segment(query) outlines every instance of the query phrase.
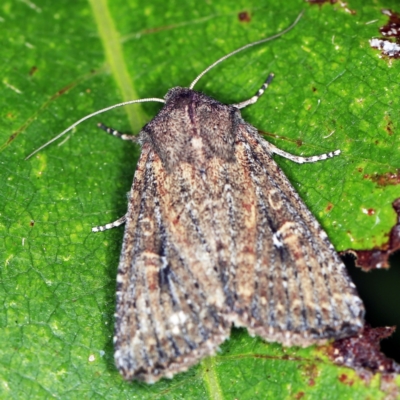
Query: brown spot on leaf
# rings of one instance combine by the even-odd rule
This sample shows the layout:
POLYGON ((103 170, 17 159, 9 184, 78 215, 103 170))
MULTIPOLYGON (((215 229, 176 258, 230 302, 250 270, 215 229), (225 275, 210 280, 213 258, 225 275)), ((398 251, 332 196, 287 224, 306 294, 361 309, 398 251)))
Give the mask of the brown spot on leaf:
MULTIPOLYGON (((391 336, 395 329, 395 327, 370 328, 367 324, 358 335, 338 340, 332 343, 329 349, 329 355, 334 362, 354 369, 362 376, 367 376, 371 373, 400 373, 400 365, 380 352, 380 341, 385 338, 391 336)), ((349 384, 348 378, 343 378, 349 384)))
POLYGON ((315 384, 315 380, 318 376, 319 374, 319 370, 316 364, 307 363, 302 366, 302 373, 304 376, 309 378, 308 381, 308 385, 310 386, 314 386, 315 384))
POLYGON ((349 386, 352 386, 354 384, 354 380, 350 379, 349 378, 346 374, 341 374, 338 379, 339 379, 339 381, 349 386))
POLYGON ((392 120, 387 116, 384 118, 388 121, 386 126, 385 128, 389 135, 390 136, 392 136, 394 132, 394 128, 392 120))
POLYGON ((337 0, 307 0, 305 1, 313 5, 317 5, 321 6, 323 4, 328 3, 333 4, 337 3, 337 0))
POLYGON ((363 170, 364 169, 360 167, 356 169, 358 170, 357 171, 361 173, 363 170))
POLYGON ((295 399, 298 400, 304 397, 305 395, 305 393, 301 391, 302 392, 298 392, 295 396, 295 399))
POLYGON ((53 100, 57 98, 68 91, 75 86, 76 86, 76 83, 72 83, 68 85, 61 89, 53 95, 50 99, 51 100, 53 100))
POLYGON ((366 179, 370 179, 374 182, 380 187, 384 187, 390 185, 396 185, 400 184, 400 169, 396 169, 394 172, 390 172, 379 174, 375 173, 375 174, 368 175, 368 174, 364 175, 365 180, 366 179))
POLYGON ((389 268, 389 257, 394 253, 400 249, 400 197, 391 204, 397 214, 397 221, 389 234, 389 238, 388 242, 379 247, 376 247, 370 250, 357 250, 349 249, 339 253, 345 255, 349 254, 355 257, 355 262, 356 266, 361 267, 365 271, 369 271, 374 269, 389 268))
POLYGON ((37 72, 38 68, 36 66, 32 66, 29 72, 29 75, 32 76, 37 72))
POLYGON ((35 223, 35 221, 31 220, 30 222, 30 226, 33 227, 35 223))
POLYGON ((7 141, 6 145, 10 144, 17 136, 18 134, 19 133, 15 132, 14 133, 10 135, 7 141))
POLYGON ((244 22, 249 22, 251 21, 251 17, 249 13, 247 11, 243 11, 238 14, 238 17, 239 21, 244 22))
POLYGON ((328 203, 328 204, 325 210, 327 211, 325 212, 328 212, 332 210, 333 206, 333 204, 332 203, 328 203))

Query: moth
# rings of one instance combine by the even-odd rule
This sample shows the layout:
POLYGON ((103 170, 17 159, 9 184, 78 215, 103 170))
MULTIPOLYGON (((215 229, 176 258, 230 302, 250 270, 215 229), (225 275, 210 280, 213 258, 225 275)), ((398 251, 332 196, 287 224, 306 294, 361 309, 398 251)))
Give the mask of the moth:
POLYGON ((192 89, 198 80, 213 67, 239 51, 282 35, 297 23, 301 14, 290 27, 273 37, 249 44, 221 58, 200 74, 189 88, 176 87, 169 90, 164 99, 141 99, 112 106, 85 117, 52 140, 56 139, 87 118, 118 106, 143 101, 159 101, 165 104, 155 118, 143 127, 138 137, 124 134, 100 124, 101 128, 118 137, 140 143, 142 150, 136 169, 125 216, 110 224, 93 228, 94 233, 126 223, 117 277, 117 302, 115 318, 115 363, 126 380, 140 380, 150 383, 186 370, 204 357, 215 353, 219 345, 229 337, 232 325, 246 327, 250 334, 288 346, 305 346, 356 334, 364 325, 364 306, 342 262, 322 228, 300 198, 273 158, 274 153, 298 163, 314 162, 338 155, 340 150, 308 158, 291 155, 263 139, 257 129, 242 119, 240 109, 255 103, 272 81, 272 73, 254 97, 237 104, 227 105, 192 89))

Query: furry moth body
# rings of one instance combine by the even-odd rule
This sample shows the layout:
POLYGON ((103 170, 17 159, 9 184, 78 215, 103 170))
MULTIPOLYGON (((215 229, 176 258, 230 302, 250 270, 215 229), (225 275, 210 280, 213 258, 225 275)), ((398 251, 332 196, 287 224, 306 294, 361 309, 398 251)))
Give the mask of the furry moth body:
MULTIPOLYGON (((272 79, 272 74, 254 97, 239 104, 227 105, 194 90, 193 86, 205 72, 236 52, 271 39, 270 38, 244 46, 209 66, 188 88, 172 88, 163 99, 147 99, 128 102, 159 101, 165 104, 157 116, 144 127, 137 138, 100 125, 107 132, 123 139, 137 141, 142 145, 142 151, 137 165, 126 215, 113 223, 92 229, 97 232, 126 223, 117 277, 117 305, 115 317, 115 363, 124 378, 140 380, 150 383, 186 370, 204 357, 215 353, 219 345, 229 337, 232 324, 246 327, 250 334, 288 346, 294 345, 305 346, 355 334, 363 327, 364 308, 342 262, 321 227, 302 201, 272 157, 277 154, 299 163, 323 160, 338 155, 339 151, 312 157, 298 157, 285 152, 264 140, 255 128, 242 119, 240 109, 257 101, 272 79)), ((112 106, 83 118, 51 141, 56 139, 85 119, 114 107, 112 106)), ((297 23, 300 15, 293 25, 274 37, 282 35, 297 23)))

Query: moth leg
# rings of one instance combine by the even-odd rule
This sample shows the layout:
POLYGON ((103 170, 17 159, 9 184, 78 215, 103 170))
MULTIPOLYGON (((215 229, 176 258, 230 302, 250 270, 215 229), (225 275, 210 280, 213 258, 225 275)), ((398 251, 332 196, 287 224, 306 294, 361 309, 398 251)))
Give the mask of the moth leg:
POLYGON ((232 106, 236 108, 241 109, 249 105, 256 103, 257 101, 265 91, 274 77, 274 73, 270 73, 266 80, 256 94, 249 99, 242 102, 236 104, 232 104, 232 106))
POLYGON ((92 228, 92 232, 98 232, 108 230, 119 226, 125 223, 126 222, 127 214, 124 215, 124 216, 111 223, 109 223, 103 226, 97 226, 92 228))
POLYGON ((307 157, 297 156, 282 150, 277 147, 269 142, 263 140, 261 143, 265 150, 271 154, 277 154, 292 161, 300 164, 305 163, 310 163, 328 159, 336 156, 340 154, 342 150, 336 150, 328 153, 307 157))
POLYGON ((107 126, 101 123, 98 123, 97 126, 101 129, 110 134, 123 140, 127 140, 131 141, 136 142, 138 141, 138 137, 134 135, 125 134, 107 126))

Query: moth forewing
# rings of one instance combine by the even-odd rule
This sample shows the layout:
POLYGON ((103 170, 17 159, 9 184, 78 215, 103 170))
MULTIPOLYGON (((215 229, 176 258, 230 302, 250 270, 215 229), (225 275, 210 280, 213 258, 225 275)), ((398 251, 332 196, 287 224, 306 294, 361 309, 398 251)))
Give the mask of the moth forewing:
POLYGON ((194 167, 190 172, 181 165, 176 166, 176 173, 170 173, 163 165, 160 158, 150 145, 145 144, 145 156, 141 156, 131 193, 118 274, 118 287, 115 338, 115 358, 117 366, 126 379, 138 379, 153 382, 164 376, 171 377, 174 373, 183 371, 207 355, 213 354, 218 346, 229 336, 230 324, 221 317, 225 310, 223 292, 215 268, 208 268, 215 261, 205 249, 206 242, 189 228, 197 217, 197 207, 189 213, 181 211, 187 207, 186 202, 195 199, 194 193, 203 189, 192 186, 194 174, 198 173, 194 167), (190 192, 177 197, 176 190, 186 189, 190 192))

